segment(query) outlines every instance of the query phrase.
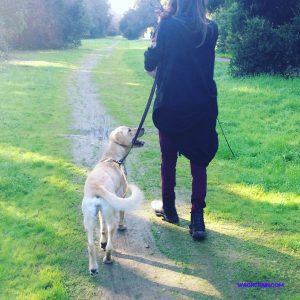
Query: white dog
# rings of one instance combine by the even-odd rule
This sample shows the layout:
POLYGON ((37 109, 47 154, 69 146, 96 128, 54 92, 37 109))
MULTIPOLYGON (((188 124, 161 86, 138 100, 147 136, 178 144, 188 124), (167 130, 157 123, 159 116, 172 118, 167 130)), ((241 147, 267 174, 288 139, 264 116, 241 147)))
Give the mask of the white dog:
MULTIPOLYGON (((124 211, 128 211, 137 208, 142 202, 144 197, 142 192, 137 186, 127 183, 124 166, 117 163, 124 157, 131 145, 137 130, 122 126, 114 130, 110 135, 108 145, 100 161, 89 175, 86 181, 84 191, 84 196, 82 204, 82 209, 84 217, 84 225, 87 233, 89 258, 89 269, 92 276, 98 273, 98 265, 96 259, 96 251, 94 243, 94 229, 97 222, 98 213, 100 218, 100 230, 101 234, 100 245, 106 251, 103 263, 112 263, 111 253, 113 248, 112 242, 112 238, 117 227, 121 230, 125 230, 124 221, 124 211), (125 198, 128 192, 132 193, 129 197, 125 198)), ((142 147, 144 142, 137 140, 133 147, 142 147)), ((143 128, 139 136, 145 133, 143 128)))

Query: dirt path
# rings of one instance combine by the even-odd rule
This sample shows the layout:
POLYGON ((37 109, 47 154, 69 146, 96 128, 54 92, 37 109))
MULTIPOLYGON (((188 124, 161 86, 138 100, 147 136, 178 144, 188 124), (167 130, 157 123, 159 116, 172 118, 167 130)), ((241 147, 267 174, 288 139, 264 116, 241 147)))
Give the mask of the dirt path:
MULTIPOLYGON (((126 222, 128 230, 122 233, 118 232, 114 240, 115 250, 114 255, 115 261, 113 265, 106 265, 102 264, 103 252, 98 248, 99 275, 93 279, 96 286, 94 298, 107 300, 130 299, 191 299, 191 293, 215 299, 220 299, 219 292, 205 280, 193 275, 182 275, 182 268, 162 255, 156 247, 150 228, 149 217, 149 203, 139 210, 127 215, 126 222)), ((104 142, 104 137, 115 122, 107 116, 104 109, 99 102, 100 95, 98 95, 92 79, 93 70, 101 59, 102 56, 110 55, 112 48, 108 48, 103 50, 94 52, 88 55, 82 62, 79 69, 75 71, 70 79, 68 90, 73 112, 73 121, 72 128, 76 134, 72 136, 74 161, 78 165, 91 168, 96 162, 104 142)))

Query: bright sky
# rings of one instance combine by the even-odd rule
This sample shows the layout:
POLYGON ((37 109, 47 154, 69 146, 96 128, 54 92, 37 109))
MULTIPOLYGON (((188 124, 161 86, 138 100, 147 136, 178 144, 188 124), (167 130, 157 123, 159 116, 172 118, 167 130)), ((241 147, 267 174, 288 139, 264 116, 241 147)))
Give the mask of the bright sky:
POLYGON ((115 12, 119 14, 123 14, 125 12, 130 9, 134 2, 134 0, 110 0, 112 10, 115 12))

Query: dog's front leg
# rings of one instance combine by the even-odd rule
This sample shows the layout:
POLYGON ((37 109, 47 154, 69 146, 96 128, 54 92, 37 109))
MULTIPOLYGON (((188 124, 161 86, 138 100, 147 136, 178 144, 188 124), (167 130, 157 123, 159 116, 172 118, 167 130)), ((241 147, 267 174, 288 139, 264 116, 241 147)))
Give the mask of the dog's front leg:
POLYGON ((107 242, 107 237, 108 233, 107 226, 106 222, 101 210, 99 211, 100 229, 100 246, 104 251, 106 250, 107 242))

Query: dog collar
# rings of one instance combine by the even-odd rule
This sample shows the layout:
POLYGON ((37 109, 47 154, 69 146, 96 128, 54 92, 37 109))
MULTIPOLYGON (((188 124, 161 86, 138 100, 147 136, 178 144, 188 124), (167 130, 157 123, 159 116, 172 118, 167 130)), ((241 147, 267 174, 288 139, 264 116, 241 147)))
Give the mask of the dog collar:
POLYGON ((105 162, 114 163, 120 166, 121 166, 120 162, 111 158, 109 158, 101 162, 105 162))
POLYGON ((126 177, 127 175, 127 171, 126 167, 124 163, 120 163, 120 162, 111 158, 109 158, 100 162, 105 162, 112 163, 118 165, 118 166, 121 170, 121 171, 123 174, 124 179, 126 183, 127 186, 127 181, 126 177))
POLYGON ((127 170, 125 165, 124 162, 122 162, 115 160, 111 158, 109 158, 100 162, 104 162, 113 163, 117 165, 118 165, 118 166, 121 170, 122 168, 124 173, 127 177, 127 170), (123 165, 123 169, 122 167, 123 165))

